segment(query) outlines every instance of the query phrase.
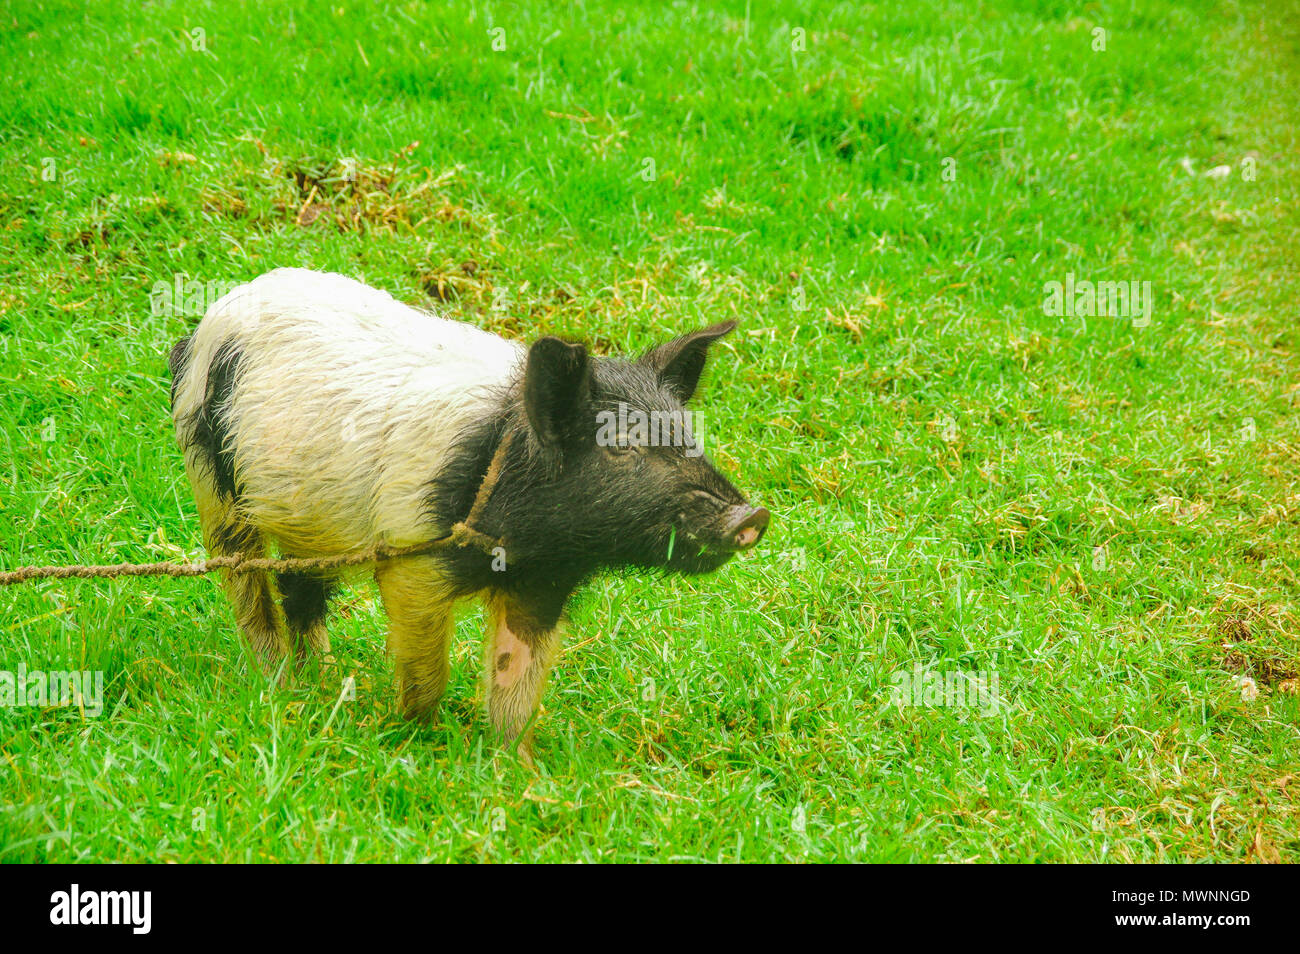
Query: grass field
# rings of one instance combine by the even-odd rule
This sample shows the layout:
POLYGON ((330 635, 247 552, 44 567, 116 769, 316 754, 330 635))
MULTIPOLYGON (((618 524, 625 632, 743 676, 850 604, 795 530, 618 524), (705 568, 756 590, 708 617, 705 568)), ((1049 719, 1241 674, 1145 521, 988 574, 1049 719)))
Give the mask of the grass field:
POLYGON ((199 527, 168 420, 166 351, 199 320, 205 295, 159 307, 155 284, 239 282, 287 264, 339 271, 513 338, 559 333, 619 354, 726 317, 743 325, 715 354, 702 400, 712 458, 776 517, 760 550, 704 578, 601 578, 581 593, 538 726, 538 773, 495 756, 477 710, 479 617, 460 620, 443 724, 417 729, 396 716, 377 592, 360 583, 344 592, 332 621, 335 665, 287 689, 249 669, 214 580, 41 583, 0 591, 0 670, 102 670, 104 714, 48 705, 0 708, 0 861, 311 861, 464 860, 1295 861, 1300 855, 1300 486, 1298 11, 1296 3, 919 1, 907 5, 590 3, 562 12, 551 5, 308 3, 4 4, 0 27, 0 565, 199 558, 199 527), (1150 315, 1051 314, 1044 287, 1069 281, 1150 282, 1150 315), (996 689, 992 705, 961 706, 951 693, 899 698, 900 673, 996 689))

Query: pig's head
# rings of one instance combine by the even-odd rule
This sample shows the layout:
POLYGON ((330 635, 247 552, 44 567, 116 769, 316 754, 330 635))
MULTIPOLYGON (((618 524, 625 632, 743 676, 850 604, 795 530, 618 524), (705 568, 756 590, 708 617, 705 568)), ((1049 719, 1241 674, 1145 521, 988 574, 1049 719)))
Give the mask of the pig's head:
POLYGON ((605 567, 649 567, 692 573, 711 571, 761 540, 770 518, 767 509, 752 506, 702 453, 703 427, 686 405, 696 391, 710 346, 736 326, 731 321, 694 332, 658 346, 635 361, 590 356, 584 346, 549 337, 536 341, 527 354, 523 378, 507 428, 518 438, 523 431, 527 448, 513 451, 495 490, 494 522, 510 548, 532 563, 547 562, 561 575, 566 568, 582 574, 605 567))

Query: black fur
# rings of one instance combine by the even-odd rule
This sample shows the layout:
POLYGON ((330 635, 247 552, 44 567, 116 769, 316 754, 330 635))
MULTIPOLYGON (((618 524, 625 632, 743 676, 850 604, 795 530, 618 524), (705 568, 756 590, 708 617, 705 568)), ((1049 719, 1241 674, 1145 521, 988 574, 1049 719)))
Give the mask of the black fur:
POLYGON ((261 553, 264 547, 264 542, 259 532, 249 524, 236 521, 218 526, 213 532, 213 538, 209 544, 211 550, 216 554, 231 555, 237 553, 252 555, 261 553))
POLYGON ((174 409, 178 383, 188 363, 191 344, 191 336, 186 336, 178 341, 169 354, 168 363, 171 375, 170 396, 170 405, 174 409))
POLYGON ((730 328, 722 325, 674 342, 668 351, 658 349, 638 362, 593 357, 551 338, 534 345, 522 377, 503 398, 499 410, 459 439, 458 450, 432 481, 425 501, 435 522, 448 527, 467 516, 502 437, 511 434, 507 457, 496 485, 474 529, 503 541, 503 556, 464 546, 443 553, 450 576, 463 594, 489 588, 512 595, 540 627, 554 625, 570 595, 583 580, 602 570, 626 567, 660 568, 693 573, 716 569, 732 554, 716 544, 729 508, 744 504, 744 497, 702 456, 690 457, 680 445, 619 450, 597 446, 598 412, 617 412, 620 403, 645 412, 685 410, 678 395, 694 393, 708 344, 730 328))
POLYGON ((584 345, 566 343, 555 337, 545 337, 536 342, 529 351, 523 379, 524 404, 531 432, 547 473, 552 476, 557 473, 566 438, 576 419, 574 412, 590 394, 590 362, 584 345))
POLYGON ((304 633, 324 619, 333 585, 332 581, 313 574, 293 573, 277 573, 276 582, 283 598, 282 604, 286 622, 290 630, 297 633, 304 633))
POLYGON ((683 403, 689 401, 694 395, 705 364, 709 345, 735 328, 738 322, 730 321, 692 332, 652 349, 642 358, 642 362, 658 371, 664 385, 683 403))
POLYGON ((467 518, 509 421, 506 409, 506 398, 503 394, 498 410, 486 416, 467 431, 461 434, 454 443, 455 450, 430 485, 426 495, 426 513, 437 522, 448 526, 467 518))
POLYGON ((204 400, 197 412, 181 428, 189 446, 200 449, 202 461, 210 470, 215 488, 220 496, 231 499, 238 498, 238 489, 227 417, 227 411, 242 357, 237 346, 227 342, 218 349, 208 370, 204 400))

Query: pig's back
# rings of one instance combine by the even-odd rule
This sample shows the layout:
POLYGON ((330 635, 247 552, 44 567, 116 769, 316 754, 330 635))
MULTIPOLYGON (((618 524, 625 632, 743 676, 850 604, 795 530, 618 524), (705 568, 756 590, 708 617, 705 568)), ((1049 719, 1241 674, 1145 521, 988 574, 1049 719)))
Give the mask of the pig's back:
POLYGON ((521 346, 467 324, 417 312, 382 292, 343 276, 281 268, 239 287, 213 305, 192 338, 186 388, 177 406, 178 416, 204 399, 207 369, 225 353, 234 356, 235 375, 225 417, 241 508, 253 524, 280 540, 284 548, 305 555, 338 551, 385 542, 397 545, 417 542, 447 529, 428 524, 423 493, 463 431, 497 410, 525 355, 521 346))

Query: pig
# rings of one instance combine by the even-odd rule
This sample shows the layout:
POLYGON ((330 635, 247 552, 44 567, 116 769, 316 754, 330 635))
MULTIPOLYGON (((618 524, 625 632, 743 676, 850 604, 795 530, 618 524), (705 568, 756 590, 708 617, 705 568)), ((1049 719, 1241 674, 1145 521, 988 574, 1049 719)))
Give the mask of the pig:
MULTIPOLYGON (((712 571, 762 539, 771 515, 747 500, 700 452, 684 408, 697 389, 709 347, 736 326, 730 321, 677 337, 634 360, 592 356, 584 345, 544 336, 528 347, 465 323, 415 310, 381 291, 339 274, 279 268, 231 291, 211 306, 195 330, 171 351, 173 421, 208 552, 219 555, 318 557, 441 540, 460 523, 470 530, 427 554, 371 563, 388 622, 387 647, 394 663, 399 710, 410 719, 431 720, 448 680, 448 644, 458 603, 480 597, 486 608, 484 691, 487 720, 505 745, 530 761, 533 719, 559 644, 565 605, 583 581, 606 569, 647 568, 694 574, 712 571), (643 424, 649 418, 673 422, 669 440, 650 440, 643 424)), ((337 572, 226 573, 221 582, 246 643, 267 673, 291 671, 330 647, 325 620, 337 572)))

